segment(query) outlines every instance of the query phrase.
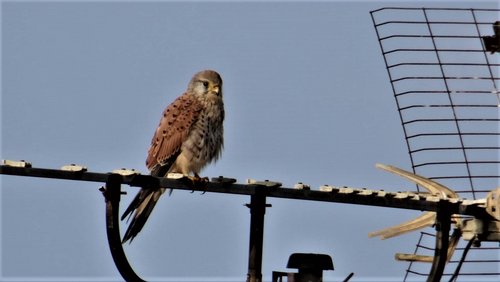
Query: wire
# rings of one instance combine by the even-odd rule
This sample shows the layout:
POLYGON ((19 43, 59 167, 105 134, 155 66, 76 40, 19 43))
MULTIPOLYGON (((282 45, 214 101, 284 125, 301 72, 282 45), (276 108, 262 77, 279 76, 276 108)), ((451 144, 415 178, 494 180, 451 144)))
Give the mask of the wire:
POLYGON ((462 256, 454 272, 449 281, 450 282, 456 281, 463 263, 464 262, 468 252, 472 245, 475 240, 475 235, 468 243, 464 249, 462 255, 462 256))

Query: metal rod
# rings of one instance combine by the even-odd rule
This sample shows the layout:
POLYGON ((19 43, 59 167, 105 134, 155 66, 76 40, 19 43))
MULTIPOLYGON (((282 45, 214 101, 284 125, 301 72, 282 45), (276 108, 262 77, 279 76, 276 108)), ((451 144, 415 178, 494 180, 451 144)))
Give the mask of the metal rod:
POLYGON ((264 221, 266 205, 266 198, 265 187, 260 187, 255 194, 251 196, 251 202, 246 206, 250 208, 251 219, 250 223, 249 256, 248 261, 248 267, 247 282, 262 282, 262 261, 263 247, 264 225, 264 221))
POLYGON ((436 217, 436 244, 434 252, 434 257, 430 273, 428 277, 427 282, 440 282, 447 262, 448 249, 449 241, 449 233, 451 226, 451 214, 449 207, 448 202, 444 201, 439 201, 439 208, 436 217))
MULTIPOLYGON (((267 188, 266 193, 266 197, 339 203, 344 203, 373 206, 408 209, 424 211, 436 211, 438 207, 438 202, 431 197, 429 200, 424 196, 414 197, 409 195, 404 197, 396 192, 388 192, 381 190, 375 190, 359 188, 341 187, 330 186, 331 191, 308 190, 288 188, 284 187, 274 188, 267 188)), ((125 184, 136 187, 165 187, 182 190, 244 195, 253 195, 265 187, 253 184, 220 183, 216 181, 211 181, 205 186, 200 188, 189 185, 184 181, 177 179, 160 178, 148 175, 131 175, 121 177, 121 184, 125 184)), ((106 182, 110 174, 106 173, 84 172, 75 172, 51 169, 16 167, 0 165, 0 174, 60 179, 81 181, 102 182, 106 182)), ((460 200, 450 203, 450 208, 453 214, 459 214, 476 216, 480 217, 485 215, 485 209, 477 205, 467 204, 460 200)))
POLYGON ((125 281, 144 282, 134 271, 130 265, 127 259, 121 243, 119 224, 119 205, 121 190, 120 188, 122 180, 122 176, 115 174, 110 174, 106 183, 106 187, 102 191, 105 197, 106 203, 106 227, 108 242, 113 259, 118 270, 124 279, 125 281))
POLYGON ((353 277, 354 273, 351 272, 343 281, 343 282, 347 282, 353 277))
MULTIPOLYGON (((423 9, 422 8, 410 7, 384 7, 376 10, 371 11, 371 13, 375 13, 380 11, 389 10, 415 10, 419 11, 423 9)), ((432 11, 469 11, 472 9, 468 8, 434 8, 430 7, 432 8, 426 8, 427 10, 432 11)), ((494 12, 498 11, 498 9, 478 8, 473 9, 476 11, 481 11, 488 12, 492 11, 494 12)))

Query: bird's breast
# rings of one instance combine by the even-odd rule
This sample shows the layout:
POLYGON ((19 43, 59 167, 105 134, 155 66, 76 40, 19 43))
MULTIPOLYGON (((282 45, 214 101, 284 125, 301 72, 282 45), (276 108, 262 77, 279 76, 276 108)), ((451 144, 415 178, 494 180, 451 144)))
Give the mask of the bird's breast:
POLYGON ((221 153, 223 146, 223 129, 224 111, 222 103, 207 103, 201 110, 197 119, 192 125, 187 139, 183 144, 181 151, 182 158, 186 160, 189 164, 189 171, 198 173, 204 166, 210 162, 218 159, 221 153))

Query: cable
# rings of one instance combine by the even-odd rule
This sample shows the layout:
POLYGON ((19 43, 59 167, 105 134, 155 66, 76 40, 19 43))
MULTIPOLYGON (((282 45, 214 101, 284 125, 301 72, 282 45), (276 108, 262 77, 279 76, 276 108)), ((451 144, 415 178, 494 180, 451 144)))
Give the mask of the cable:
POLYGON ((465 260, 466 257, 468 252, 472 245, 475 240, 475 235, 468 243, 464 249, 460 260, 458 263, 457 267, 454 272, 449 281, 450 282, 456 281, 456 279, 458 276, 462 265, 465 260))

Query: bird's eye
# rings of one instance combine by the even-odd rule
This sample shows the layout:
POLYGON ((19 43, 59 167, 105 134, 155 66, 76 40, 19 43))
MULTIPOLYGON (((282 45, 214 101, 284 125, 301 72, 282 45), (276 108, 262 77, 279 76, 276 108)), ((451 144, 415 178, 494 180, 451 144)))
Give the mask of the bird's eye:
POLYGON ((203 84, 206 89, 209 85, 209 82, 205 81, 203 81, 203 84))

